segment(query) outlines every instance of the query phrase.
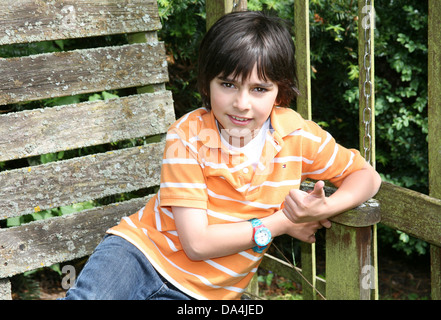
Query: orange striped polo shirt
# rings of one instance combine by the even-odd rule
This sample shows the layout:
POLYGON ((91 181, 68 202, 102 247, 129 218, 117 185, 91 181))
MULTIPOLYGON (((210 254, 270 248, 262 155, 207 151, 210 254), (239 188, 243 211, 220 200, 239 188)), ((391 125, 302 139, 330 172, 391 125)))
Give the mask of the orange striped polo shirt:
POLYGON ((291 109, 275 107, 270 115, 270 128, 266 133, 266 139, 260 160, 254 170, 252 163, 244 154, 230 151, 222 144, 213 113, 203 108, 188 113, 171 126, 166 137, 159 192, 139 211, 128 217, 124 217, 118 225, 107 231, 125 238, 141 250, 160 274, 178 288, 189 295, 198 299, 239 299, 255 272, 264 254, 255 252, 251 249, 227 256, 200 261, 190 260, 186 255, 179 240, 171 207, 176 206, 205 209, 209 224, 226 224, 266 217, 281 209, 286 194, 293 188, 298 188, 305 178, 328 180, 337 186, 350 173, 362 168, 365 162, 358 151, 342 147, 325 131, 312 121, 306 121, 297 113, 291 109))

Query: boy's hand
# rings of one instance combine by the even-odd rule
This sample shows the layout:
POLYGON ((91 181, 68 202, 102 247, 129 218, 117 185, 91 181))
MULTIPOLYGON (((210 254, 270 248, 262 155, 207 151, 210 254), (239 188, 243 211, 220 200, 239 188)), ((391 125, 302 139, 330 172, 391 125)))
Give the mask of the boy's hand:
POLYGON ((301 223, 315 221, 319 221, 324 227, 329 228, 332 224, 322 216, 326 214, 327 199, 324 190, 324 181, 318 181, 315 185, 313 191, 308 193, 297 189, 292 189, 286 197, 283 211, 288 219, 295 223, 301 223))

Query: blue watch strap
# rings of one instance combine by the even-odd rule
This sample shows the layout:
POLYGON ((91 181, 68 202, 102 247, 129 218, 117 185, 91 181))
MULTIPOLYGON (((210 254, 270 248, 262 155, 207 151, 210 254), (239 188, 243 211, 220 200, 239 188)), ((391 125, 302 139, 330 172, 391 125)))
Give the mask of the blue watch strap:
POLYGON ((253 227, 253 228, 258 226, 262 225, 262 224, 261 220, 260 220, 256 218, 253 218, 249 220, 251 223, 253 227))

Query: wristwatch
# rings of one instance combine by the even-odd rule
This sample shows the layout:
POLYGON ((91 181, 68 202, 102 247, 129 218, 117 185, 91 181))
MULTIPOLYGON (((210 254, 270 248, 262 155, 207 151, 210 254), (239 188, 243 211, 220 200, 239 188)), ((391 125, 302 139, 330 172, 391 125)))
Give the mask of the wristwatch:
POLYGON ((251 222, 253 229, 253 239, 257 246, 253 247, 253 251, 260 253, 265 249, 269 246, 268 245, 271 241, 271 233, 269 229, 264 226, 261 220, 255 218, 248 220, 251 222))

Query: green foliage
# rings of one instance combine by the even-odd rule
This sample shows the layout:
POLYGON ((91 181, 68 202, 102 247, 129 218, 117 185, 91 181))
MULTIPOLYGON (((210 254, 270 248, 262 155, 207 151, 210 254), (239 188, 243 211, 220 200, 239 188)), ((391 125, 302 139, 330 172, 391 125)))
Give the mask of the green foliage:
POLYGON ((41 210, 37 207, 34 213, 28 215, 16 217, 8 218, 6 222, 6 227, 12 227, 31 222, 32 221, 36 221, 58 216, 61 216, 78 212, 96 207, 92 201, 87 201, 89 202, 78 203, 68 206, 64 206, 47 210, 41 210))
POLYGON ((197 91, 197 53, 199 44, 206 30, 205 1, 201 0, 158 0, 159 13, 163 27, 158 33, 159 39, 165 42, 169 64, 169 68, 170 80, 167 88, 173 92, 176 115, 178 118, 187 112, 197 108, 201 105, 200 95, 197 91))
POLYGON ((379 25, 387 25, 387 31, 379 33, 379 43, 376 47, 379 58, 377 62, 377 74, 382 76, 378 87, 383 89, 377 100, 377 118, 382 120, 378 122, 379 144, 378 152, 386 178, 397 184, 423 192, 427 192, 428 177, 427 134, 428 130, 427 117, 427 1, 400 1, 400 14, 405 23, 395 24, 391 23, 389 14, 398 11, 391 6, 384 6, 383 20, 379 20, 379 25))
POLYGON ((424 241, 411 236, 401 231, 391 229, 379 223, 378 228, 378 233, 379 243, 384 247, 389 247, 389 246, 399 252, 405 253, 408 256, 417 256, 424 255, 428 254, 428 250, 429 246, 427 242, 424 241))

